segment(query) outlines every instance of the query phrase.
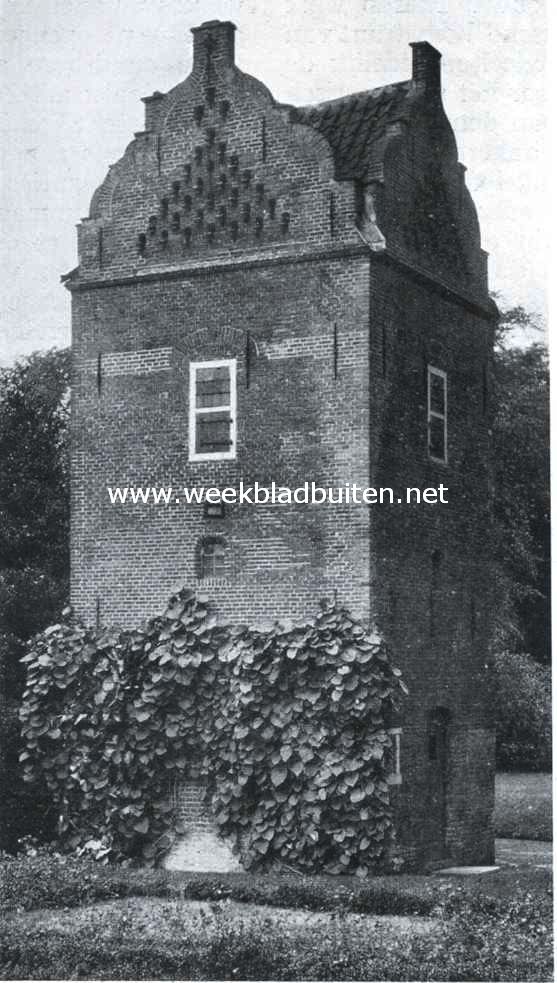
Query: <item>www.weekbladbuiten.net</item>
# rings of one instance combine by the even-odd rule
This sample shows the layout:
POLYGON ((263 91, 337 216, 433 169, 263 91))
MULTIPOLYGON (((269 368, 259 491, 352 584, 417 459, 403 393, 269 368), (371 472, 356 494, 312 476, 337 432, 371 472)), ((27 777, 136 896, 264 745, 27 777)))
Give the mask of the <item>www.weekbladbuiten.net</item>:
POLYGON ((286 505, 297 504, 320 505, 330 504, 334 505, 351 504, 357 505, 448 504, 448 487, 443 484, 421 488, 414 486, 397 491, 391 487, 368 487, 348 482, 333 486, 322 486, 313 481, 307 481, 293 489, 273 481, 267 485, 240 481, 238 485, 220 488, 213 486, 107 486, 107 495, 111 504, 116 505, 154 504, 159 505, 191 505, 196 504, 221 505, 286 505))

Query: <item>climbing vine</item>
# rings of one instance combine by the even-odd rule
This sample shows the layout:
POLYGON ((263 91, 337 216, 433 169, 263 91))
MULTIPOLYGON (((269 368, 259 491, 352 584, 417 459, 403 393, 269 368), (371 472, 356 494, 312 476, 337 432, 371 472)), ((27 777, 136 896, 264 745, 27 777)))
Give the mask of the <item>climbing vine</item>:
POLYGON ((153 863, 184 829, 175 819, 169 788, 195 774, 208 775, 208 798, 220 832, 231 838, 247 866, 280 860, 300 869, 366 873, 382 856, 393 827, 386 774, 390 751, 389 720, 405 689, 399 670, 391 666, 383 642, 343 609, 323 601, 317 618, 298 626, 277 622, 269 629, 220 626, 206 598, 185 589, 171 599, 165 613, 133 631, 93 630, 69 619, 36 637, 23 661, 27 664, 27 683, 20 717, 26 746, 21 756, 27 781, 43 775, 60 813, 60 836, 70 849, 101 840, 112 859, 135 857, 153 863))

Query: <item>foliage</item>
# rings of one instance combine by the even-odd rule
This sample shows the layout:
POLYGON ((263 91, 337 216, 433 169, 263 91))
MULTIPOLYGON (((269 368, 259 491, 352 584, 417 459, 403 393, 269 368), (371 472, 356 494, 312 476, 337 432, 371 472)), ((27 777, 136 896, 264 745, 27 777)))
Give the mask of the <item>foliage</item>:
POLYGON ((213 807, 222 832, 236 837, 239 847, 246 832, 250 856, 285 859, 304 869, 325 869, 333 874, 356 869, 365 876, 369 864, 380 858, 391 821, 385 766, 391 743, 386 727, 401 688, 399 669, 392 669, 379 637, 367 633, 346 611, 326 604, 316 622, 298 628, 276 625, 269 631, 255 634, 246 628, 235 633, 225 657, 230 668, 227 680, 231 695, 214 720, 215 742, 209 732, 203 737, 210 754, 205 756, 204 768, 211 768, 212 744, 215 748, 213 807))
POLYGON ((150 862, 171 846, 174 830, 181 831, 173 816, 168 789, 198 768, 209 777, 212 810, 221 833, 230 836, 248 866, 280 860, 302 869, 365 874, 383 855, 393 833, 386 772, 390 750, 389 721, 405 688, 398 669, 391 667, 383 642, 342 609, 324 602, 316 620, 301 626, 276 623, 267 629, 229 628, 218 625, 206 599, 184 589, 171 599, 164 615, 131 632, 97 630, 67 621, 51 627, 35 638, 27 657, 27 683, 21 716, 27 747, 21 756, 28 780, 43 776, 61 815, 60 833, 69 848, 100 840, 103 852, 112 858, 139 857, 150 862))
POLYGON ((1 791, 0 818, 0 842, 5 849, 15 853, 18 848, 20 837, 32 836, 43 841, 51 839, 54 829, 54 816, 51 803, 43 782, 38 782, 31 786, 23 784, 18 758, 23 748, 18 716, 19 704, 15 701, 8 701, 2 705, 0 716, 0 787, 1 791))
POLYGON ((449 893, 439 905, 434 919, 418 926, 372 922, 343 913, 327 917, 285 912, 269 914, 236 910, 231 904, 216 904, 193 911, 189 905, 130 902, 123 908, 117 905, 30 920, 23 915, 7 921, 0 947, 0 962, 4 967, 3 978, 113 979, 366 980, 548 980, 552 978, 551 922, 550 903, 519 891, 511 901, 501 902, 479 895, 470 899, 459 891, 449 893))
POLYGON ((171 888, 168 875, 163 870, 131 869, 120 865, 114 866, 103 865, 90 858, 64 855, 50 847, 38 846, 16 856, 5 855, 0 858, 0 911, 24 911, 40 908, 72 907, 99 901, 131 896, 170 896, 171 888))
POLYGON ((519 307, 502 313, 494 359, 494 394, 493 444, 495 489, 494 508, 496 544, 499 561, 497 580, 496 630, 498 647, 517 647, 520 643, 540 662, 550 662, 549 607, 550 547, 549 456, 549 377, 547 348, 542 343, 534 342, 525 347, 508 347, 505 340, 517 325, 523 329, 535 327, 534 319, 519 307))
POLYGON ((494 827, 495 836, 501 838, 534 840, 550 842, 553 838, 552 809, 552 773, 499 772, 496 776, 494 827))
POLYGON ((14 708, 21 695, 24 678, 20 661, 27 639, 57 618, 67 598, 69 513, 67 437, 70 360, 68 351, 52 351, 40 354, 36 353, 9 368, 0 368, 0 569, 0 697, 9 704, 3 709, 0 738, 0 782, 3 792, 0 808, 0 846, 15 851, 18 837, 29 834, 49 837, 52 832, 52 809, 39 783, 33 789, 24 787, 17 761, 21 742, 14 708))
POLYGON ((496 740, 497 765, 498 769, 537 771, 551 771, 551 683, 550 670, 536 663, 527 655, 510 652, 503 652, 495 656, 496 740))
POLYGON ((67 438, 70 361, 69 350, 54 350, 44 353, 36 353, 8 368, 0 369, 0 500, 0 659, 4 664, 8 697, 16 697, 21 693, 17 670, 23 642, 50 623, 59 613, 67 595, 69 507, 67 438))
POLYGON ((24 911, 40 908, 73 907, 97 901, 128 897, 153 897, 200 901, 232 901, 252 904, 326 912, 339 911, 383 915, 428 915, 436 903, 438 894, 434 889, 426 893, 404 888, 387 877, 364 880, 351 878, 346 880, 324 876, 281 874, 272 873, 259 876, 249 873, 217 874, 175 873, 125 865, 100 864, 87 856, 65 855, 52 848, 42 846, 29 848, 27 853, 0 858, 0 911, 24 911))

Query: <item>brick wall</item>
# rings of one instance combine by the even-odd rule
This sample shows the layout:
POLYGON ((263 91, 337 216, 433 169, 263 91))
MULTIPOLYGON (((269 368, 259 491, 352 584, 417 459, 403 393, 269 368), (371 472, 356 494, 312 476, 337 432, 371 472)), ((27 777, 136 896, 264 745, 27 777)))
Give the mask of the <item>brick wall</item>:
POLYGON ((484 388, 485 373, 491 367, 491 330, 488 322, 389 264, 377 266, 372 281, 370 411, 374 420, 371 453, 372 484, 397 488, 446 486, 448 504, 378 507, 372 511, 372 585, 379 625, 387 637, 410 690, 409 707, 403 722, 402 751, 403 784, 396 790, 401 842, 416 859, 452 856, 456 860, 490 860, 492 853, 492 826, 494 750, 488 645, 492 601, 491 582, 489 427, 492 413, 484 388), (448 463, 442 464, 429 459, 427 447, 427 368, 428 363, 448 373, 448 463), (445 832, 432 807, 432 787, 438 779, 438 766, 428 758, 428 719, 436 706, 449 710, 445 832))
POLYGON ((325 484, 354 480, 367 485, 369 410, 367 394, 369 301, 368 260, 356 259, 286 264, 262 270, 239 270, 203 279, 97 288, 74 298, 75 317, 79 320, 73 426, 74 482, 72 554, 72 592, 81 613, 92 619, 99 598, 103 620, 128 624, 160 608, 169 594, 182 584, 195 582, 195 549, 200 536, 218 534, 227 538, 229 565, 223 582, 210 584, 212 596, 223 618, 313 613, 320 597, 336 594, 364 616, 369 616, 369 515, 349 506, 228 506, 223 520, 207 520, 202 505, 110 505, 106 485, 239 485, 239 481, 298 486, 309 479, 325 484), (238 449, 236 461, 188 462, 188 363, 214 357, 238 358, 238 449), (138 329, 156 329, 158 343, 146 372, 146 355, 135 348, 138 329), (246 331, 251 336, 249 386, 246 371, 246 331), (100 385, 95 369, 101 347, 111 354, 102 354, 100 385), (134 345, 126 361, 124 345, 134 345))
POLYGON ((210 813, 204 803, 205 784, 200 780, 183 783, 175 789, 173 795, 177 818, 186 824, 186 833, 180 837, 164 860, 165 869, 211 872, 233 871, 242 869, 238 859, 230 845, 217 835, 210 813))

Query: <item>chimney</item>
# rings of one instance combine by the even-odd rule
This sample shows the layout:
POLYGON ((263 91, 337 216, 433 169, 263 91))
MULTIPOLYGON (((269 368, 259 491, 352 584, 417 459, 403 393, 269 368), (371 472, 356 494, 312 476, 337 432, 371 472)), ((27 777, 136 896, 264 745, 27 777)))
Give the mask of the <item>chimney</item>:
POLYGON ((226 69, 233 66, 235 54, 234 47, 234 34, 236 27, 232 22, 215 20, 205 22, 198 27, 192 29, 193 39, 193 75, 210 73, 213 65, 226 69))
POLYGON ((428 42, 411 42, 412 54, 412 78, 418 88, 430 95, 441 95, 441 78, 440 67, 441 53, 428 42))
POLYGON ((161 92, 155 91, 151 96, 143 97, 142 100, 145 106, 145 131, 155 131, 157 128, 159 113, 164 96, 161 92))

